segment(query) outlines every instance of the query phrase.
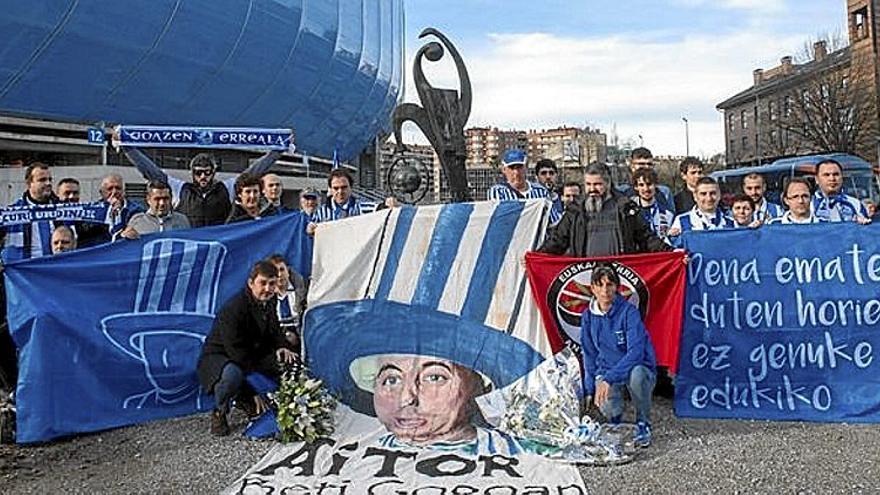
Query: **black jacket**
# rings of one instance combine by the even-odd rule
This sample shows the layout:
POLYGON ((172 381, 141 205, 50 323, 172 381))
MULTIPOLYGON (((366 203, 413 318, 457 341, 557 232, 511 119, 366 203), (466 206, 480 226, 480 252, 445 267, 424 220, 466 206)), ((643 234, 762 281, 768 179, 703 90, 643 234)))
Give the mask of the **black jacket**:
POLYGON ((219 180, 210 184, 204 191, 192 183, 186 183, 182 188, 176 210, 187 217, 192 227, 198 227, 223 224, 230 213, 232 205, 229 196, 229 191, 224 183, 219 180))
POLYGON ((247 287, 227 301, 216 316, 212 329, 203 346, 197 369, 198 376, 203 389, 210 392, 219 378, 226 363, 231 361, 238 365, 245 373, 256 371, 271 375, 277 375, 277 370, 267 369, 267 363, 274 364, 274 354, 280 347, 292 348, 283 336, 277 319, 275 298, 268 301, 263 309, 251 294, 247 287))
MULTIPOLYGON (((225 222, 227 224, 245 221, 254 220, 255 218, 251 216, 247 212, 237 201, 233 206, 228 217, 225 222)), ((279 211, 272 205, 267 205, 259 211, 258 218, 269 216, 274 215, 279 211)))
MULTIPOLYGON (((649 252, 669 251, 673 249, 657 237, 645 222, 639 207, 627 198, 615 194, 610 200, 616 203, 621 243, 620 254, 631 254, 649 252)), ((548 231, 548 235, 539 251, 551 254, 565 254, 576 257, 583 257, 592 256, 587 251, 587 233, 586 216, 583 200, 568 204, 562 218, 559 223, 548 231)))

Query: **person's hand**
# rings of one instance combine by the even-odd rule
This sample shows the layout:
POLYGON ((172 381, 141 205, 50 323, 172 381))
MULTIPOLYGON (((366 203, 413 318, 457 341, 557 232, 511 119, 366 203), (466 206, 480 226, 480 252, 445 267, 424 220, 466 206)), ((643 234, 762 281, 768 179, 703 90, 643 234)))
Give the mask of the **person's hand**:
POLYGON ((684 257, 683 257, 682 261, 684 265, 688 265, 690 260, 689 255, 685 249, 681 248, 677 248, 672 251, 676 252, 680 252, 684 253, 684 257))
POLYGON ((596 406, 601 408, 608 399, 610 391, 610 385, 603 380, 597 381, 594 402, 596 406))
POLYGON ((290 350, 282 347, 276 351, 276 357, 278 361, 286 364, 290 364, 295 362, 296 358, 296 354, 290 350))
POLYGON ((131 227, 127 227, 118 234, 122 237, 130 240, 135 240, 139 239, 139 234, 136 230, 131 227))
POLYGON ((384 204, 389 208, 394 208, 399 206, 399 204, 396 198, 392 196, 385 199, 384 204))
POLYGON ((759 227, 763 224, 763 220, 759 219, 757 219, 746 226, 749 228, 754 229, 759 227))
POLYGON ((670 237, 676 237, 680 235, 682 230, 678 227, 672 227, 667 231, 667 235, 670 237))
POLYGON ((257 417, 263 414, 269 410, 269 404, 267 400, 260 394, 256 394, 254 397, 255 410, 257 417))
POLYGON ((313 236, 317 228, 317 224, 315 223, 309 223, 306 228, 306 231, 308 235, 313 236))
POLYGON ((859 224, 862 225, 866 225, 871 223, 871 219, 858 215, 854 217, 854 221, 859 224))

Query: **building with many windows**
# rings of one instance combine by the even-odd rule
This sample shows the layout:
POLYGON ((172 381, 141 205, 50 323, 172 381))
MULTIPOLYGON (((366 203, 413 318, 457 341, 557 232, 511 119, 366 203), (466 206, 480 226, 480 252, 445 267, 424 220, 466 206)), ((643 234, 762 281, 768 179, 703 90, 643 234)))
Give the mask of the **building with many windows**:
POLYGON ((877 54, 880 49, 877 34, 880 27, 876 14, 880 5, 880 0, 848 0, 848 33, 845 40, 820 40, 810 45, 798 56, 784 56, 777 67, 753 70, 753 86, 716 105, 723 114, 726 143, 726 160, 728 167, 754 165, 789 156, 835 151, 857 154, 870 161, 877 162, 878 130, 878 71, 877 54))

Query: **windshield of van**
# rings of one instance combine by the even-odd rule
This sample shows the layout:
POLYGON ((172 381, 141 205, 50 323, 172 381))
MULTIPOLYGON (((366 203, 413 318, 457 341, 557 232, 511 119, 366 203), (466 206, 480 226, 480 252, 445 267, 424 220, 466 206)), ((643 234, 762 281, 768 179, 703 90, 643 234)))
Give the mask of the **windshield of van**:
POLYGON ((856 171, 848 171, 844 173, 844 192, 860 199, 871 199, 876 203, 880 197, 880 192, 877 181, 875 177, 870 170, 860 170, 856 171))

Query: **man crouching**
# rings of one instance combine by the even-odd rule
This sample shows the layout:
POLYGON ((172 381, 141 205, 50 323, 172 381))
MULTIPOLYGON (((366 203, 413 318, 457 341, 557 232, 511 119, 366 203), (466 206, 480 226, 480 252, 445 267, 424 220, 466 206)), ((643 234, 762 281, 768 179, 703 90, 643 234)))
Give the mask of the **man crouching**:
POLYGON ((269 261, 258 261, 252 269, 245 288, 226 302, 217 315, 213 327, 204 344, 197 368, 200 383, 204 389, 215 396, 216 405, 211 418, 211 433, 218 436, 229 435, 227 417, 232 399, 250 415, 260 414, 268 407, 261 396, 255 393, 245 380, 247 373, 257 372, 276 379, 280 377, 278 362, 291 363, 298 359, 281 331, 275 309, 275 296, 279 270, 269 261))
POLYGON ((591 287, 593 298, 588 309, 583 312, 581 320, 581 339, 583 351, 584 377, 584 388, 588 402, 594 394, 595 403, 605 417, 613 424, 620 423, 623 410, 623 388, 627 388, 635 406, 637 426, 634 442, 637 446, 646 447, 651 444, 650 413, 652 394, 656 381, 656 361, 654 348, 637 308, 625 300, 618 292, 620 280, 614 268, 606 264, 599 264, 592 270, 591 287))

